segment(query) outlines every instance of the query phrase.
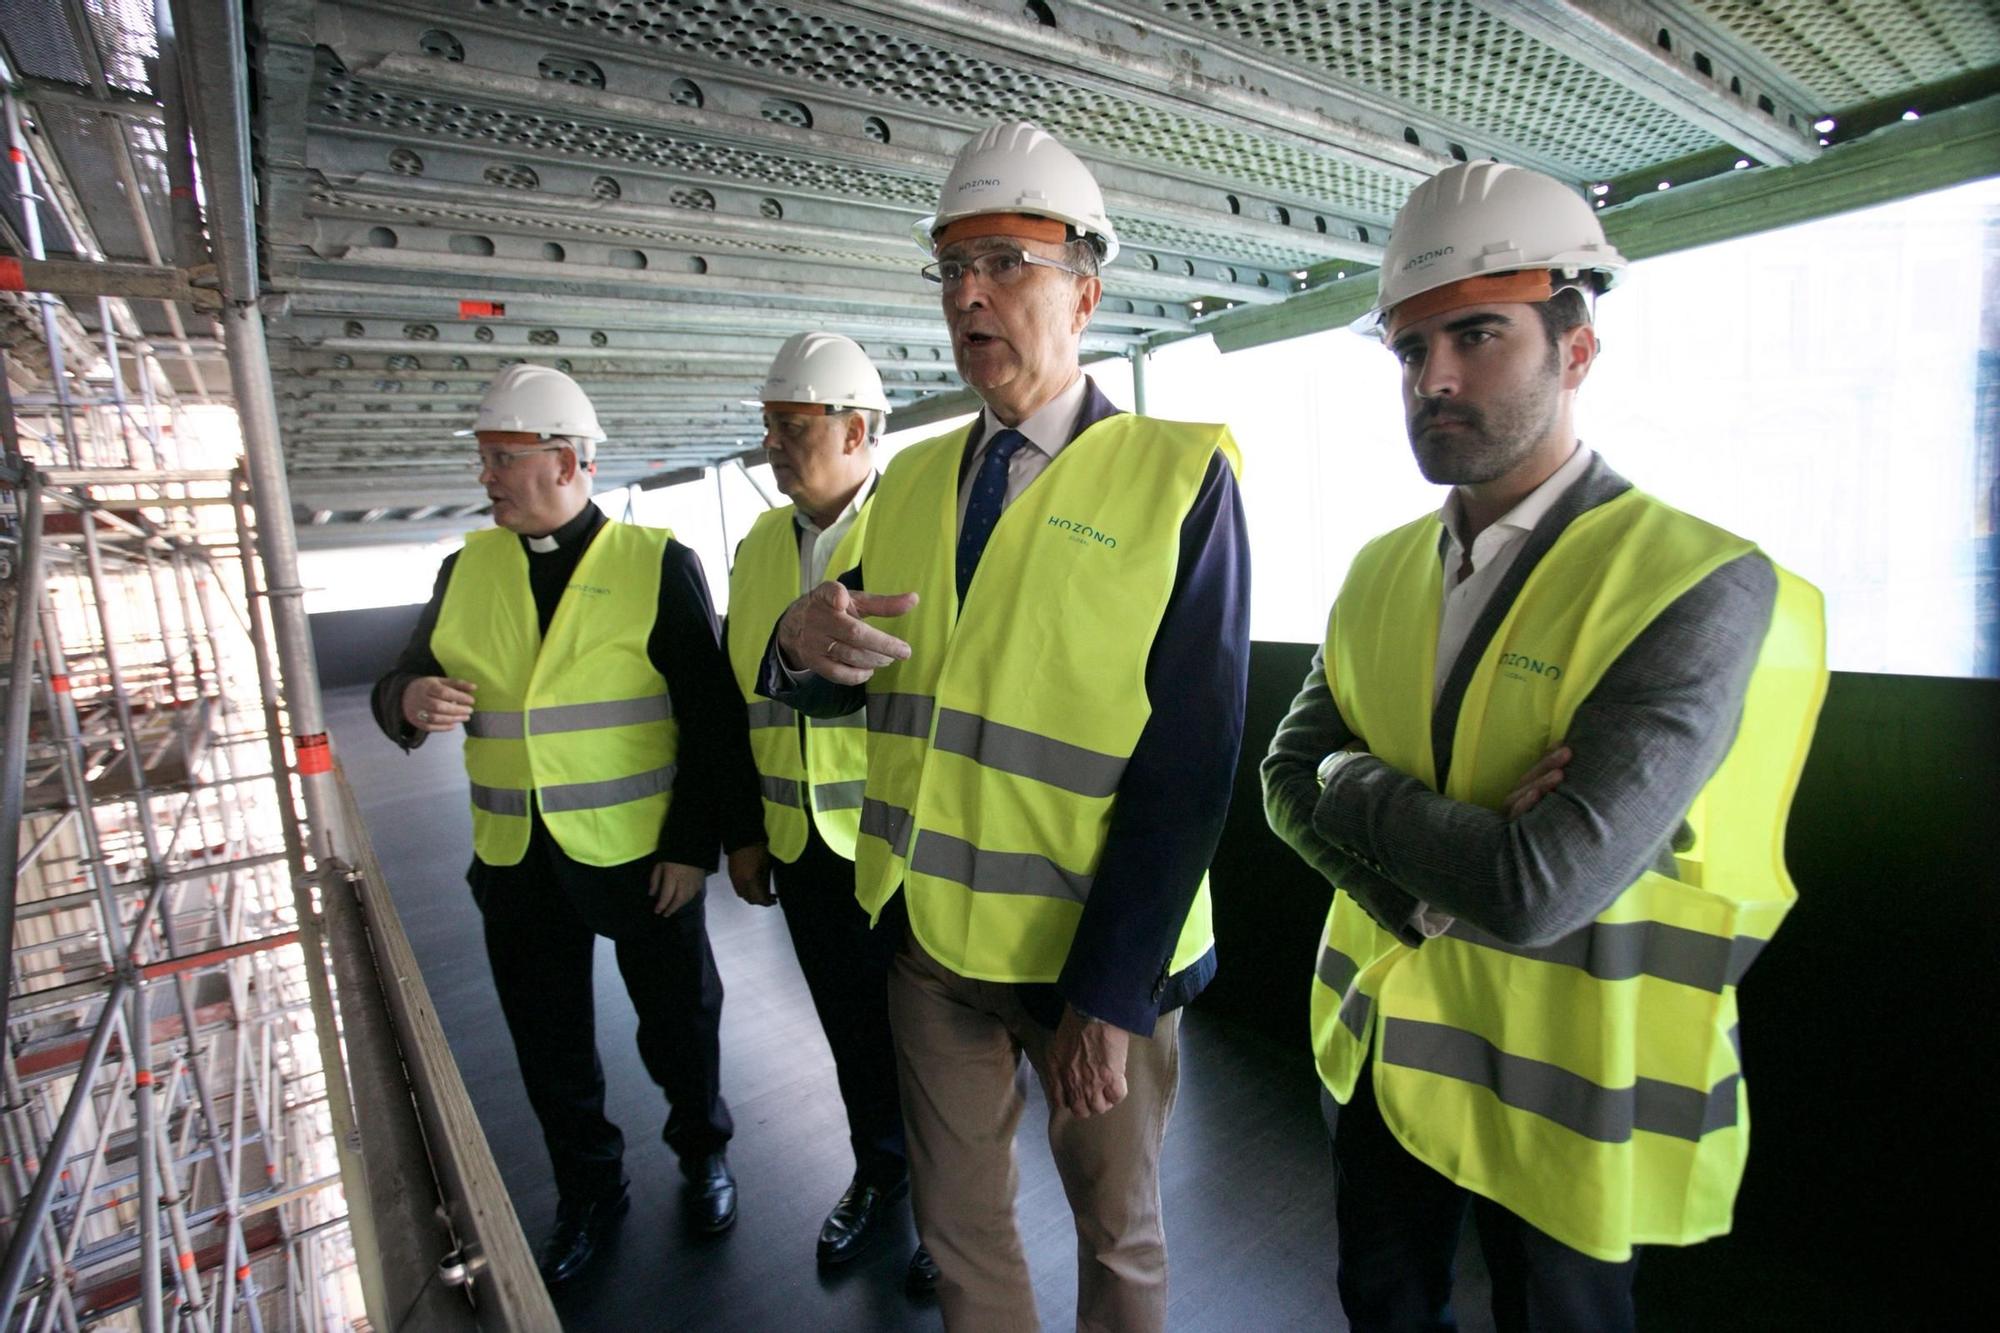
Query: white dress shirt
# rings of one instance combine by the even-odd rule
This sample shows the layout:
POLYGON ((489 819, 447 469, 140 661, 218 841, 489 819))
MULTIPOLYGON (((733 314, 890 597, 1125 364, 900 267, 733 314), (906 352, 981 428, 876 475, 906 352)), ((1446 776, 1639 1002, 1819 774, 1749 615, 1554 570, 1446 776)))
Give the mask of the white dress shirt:
MULTIPOLYGON (((1083 406, 1087 390, 1087 380, 1079 370, 1068 386, 1014 428, 1028 441, 1008 461, 1007 481, 1002 504, 1002 512, 1039 476, 1069 442, 1070 433, 1083 406)), ((972 484, 993 436, 1005 429, 988 406, 979 417, 980 442, 963 469, 958 499, 958 518, 961 528, 972 484)))
MULTIPOLYGON (((799 534, 800 588, 808 593, 829 576, 828 566, 836 550, 849 531, 877 480, 877 475, 872 470, 867 479, 831 524, 821 530, 802 509, 795 507, 795 520, 799 534)), ((831 571, 836 574, 846 571, 831 571)))
POLYGON ((1445 532, 1442 562, 1443 591, 1434 674, 1434 704, 1474 625, 1518 557, 1532 529, 1587 470, 1595 453, 1579 443, 1565 462, 1539 486, 1472 540, 1470 548, 1471 573, 1460 579, 1467 549, 1460 536, 1464 528, 1463 506, 1456 487, 1450 491, 1438 515, 1445 532))

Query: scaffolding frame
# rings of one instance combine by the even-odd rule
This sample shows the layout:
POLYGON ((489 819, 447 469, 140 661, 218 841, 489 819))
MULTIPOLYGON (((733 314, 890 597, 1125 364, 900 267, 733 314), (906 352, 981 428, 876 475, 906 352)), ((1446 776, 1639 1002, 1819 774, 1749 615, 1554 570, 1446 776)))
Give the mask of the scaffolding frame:
POLYGON ((329 1327, 552 1328, 556 1322, 325 734, 259 300, 250 192, 247 78, 240 6, 157 1, 160 97, 175 215, 171 268, 128 187, 150 264, 50 262, 39 233, 42 210, 61 210, 60 190, 40 193, 13 90, 0 95, 28 251, 20 263, 48 357, 47 383, 19 396, 0 348, 0 559, 5 577, 4 743, 0 752, 0 1178, 0 1330, 78 1330, 117 1316, 151 1333, 172 1323, 205 1333, 329 1327), (244 452, 208 457, 127 301, 160 301, 181 355, 191 347, 176 302, 218 317, 244 452), (72 369, 76 301, 93 302, 100 363, 72 369), (196 168, 205 189, 205 219, 194 212, 196 168))
POLYGON ((0 865, 10 878, 6 1049, 0 1060, 15 1228, 0 1275, 0 1300, 21 1328, 77 1327, 131 1305, 145 1328, 160 1327, 168 1313, 199 1330, 263 1329, 277 1308, 258 1291, 292 1292, 299 1316, 316 1325, 346 1316, 339 1282, 290 1283, 289 1276, 353 1264, 322 1230, 311 1269, 285 1251, 288 1236, 336 1219, 326 1158, 339 1100, 286 1092, 325 1079, 328 1048, 339 1062, 330 1006, 296 1003, 307 976, 294 885, 311 885, 291 814, 291 776, 274 718, 240 699, 251 660, 261 681, 269 665, 247 622, 226 617, 224 589, 248 580, 241 526, 219 527, 184 500, 240 497, 241 483, 177 466, 175 419, 143 375, 136 404, 119 380, 117 336, 103 310, 109 392, 81 399, 63 379, 39 423, 22 413, 9 449, 22 496, 15 531, 19 566, 8 702, 6 839, 0 865), (41 735, 29 725, 30 693, 40 695, 41 735), (34 828, 34 845, 19 855, 19 833, 34 828), (179 765, 162 791, 161 765, 179 765))

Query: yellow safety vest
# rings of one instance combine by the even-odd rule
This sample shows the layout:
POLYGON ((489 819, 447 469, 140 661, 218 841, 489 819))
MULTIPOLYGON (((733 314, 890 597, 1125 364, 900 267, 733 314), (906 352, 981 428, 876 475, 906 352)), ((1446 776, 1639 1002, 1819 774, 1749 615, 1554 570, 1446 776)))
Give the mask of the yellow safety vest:
MULTIPOLYGON (((806 719, 806 739, 802 746, 797 715, 790 707, 758 695, 755 687, 772 625, 801 592, 799 550, 792 505, 761 514, 740 546, 730 575, 729 648, 732 668, 748 707, 751 749, 760 775, 766 836, 771 854, 784 863, 796 861, 806 847, 808 814, 829 848, 850 861, 854 858, 867 765, 864 711, 833 719, 806 719)), ((827 568, 833 577, 857 565, 872 498, 865 503, 835 549, 827 568)))
MULTIPOLYGON (((1797 896, 1783 861, 1784 824, 1826 685, 1822 599, 1811 585, 1779 569, 1776 607, 1754 670, 1735 743, 1686 816, 1697 838, 1673 877, 1647 871, 1589 925, 1543 948, 1507 945, 1464 922, 1413 950, 1376 925, 1346 892, 1335 893, 1313 984, 1311 1023, 1320 1076, 1334 1096, 1345 1103, 1372 1048, 1374 1085, 1385 1121, 1409 1151, 1461 1186, 1494 1200, 1566 1245, 1605 1261, 1624 1261, 1635 1244, 1686 1244, 1726 1232, 1747 1151, 1748 1113, 1736 1045, 1736 984, 1797 896)), ((1534 569, 1478 664, 1457 718, 1445 796, 1496 810, 1520 775, 1566 735, 1573 714, 1611 664, 1660 612, 1716 569, 1755 547, 1633 490, 1578 516, 1534 569)), ((1374 541, 1357 557, 1331 615, 1323 660, 1342 717, 1383 761, 1436 789, 1430 719, 1441 592, 1437 521, 1429 516, 1374 541)))
POLYGON ((647 643, 656 618, 667 531, 606 521, 578 561, 543 642, 520 539, 498 527, 470 534, 455 564, 431 639, 432 651, 448 675, 477 683, 475 712, 465 727, 464 757, 471 785, 475 851, 481 861, 496 866, 519 864, 529 841, 531 794, 556 842, 572 859, 594 866, 619 865, 655 852, 670 801, 678 737, 665 680, 650 662, 647 643))
MULTIPOLYGON (((998 519, 960 612, 955 585, 959 477, 969 428, 913 446, 895 459, 879 484, 862 554, 869 591, 920 593, 915 611, 879 624, 911 644, 910 658, 875 671, 867 688, 868 771, 857 858, 857 898, 873 919, 904 885, 913 932, 931 956, 964 977, 1004 982, 1053 982, 1061 972, 1104 848, 1120 778, 1150 714, 1144 669, 1179 566, 1180 526, 1218 449, 1236 466, 1238 451, 1226 428, 1117 415, 1096 423, 1072 441, 998 519)), ((1206 876, 1168 964, 1175 972, 1200 959, 1214 942, 1206 876)))

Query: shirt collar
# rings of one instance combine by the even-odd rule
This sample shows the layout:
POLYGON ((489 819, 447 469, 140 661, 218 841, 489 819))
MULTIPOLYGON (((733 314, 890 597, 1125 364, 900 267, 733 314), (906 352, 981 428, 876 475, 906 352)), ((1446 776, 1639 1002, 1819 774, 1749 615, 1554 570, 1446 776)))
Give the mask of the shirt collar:
MULTIPOLYGON (((1074 425, 1082 409, 1089 386, 1087 378, 1079 370, 1069 386, 1032 413, 1015 428, 1032 445, 1051 459, 1069 442, 1074 425)), ((981 414, 980 449, 1003 427, 988 406, 981 414)))
MULTIPOLYGON (((1489 532, 1527 533, 1533 529, 1571 486, 1575 484, 1589 468, 1594 452, 1579 442, 1565 462, 1538 486, 1480 534, 1482 538, 1489 532)), ((1454 549, 1463 550, 1466 546, 1460 539, 1463 522, 1462 506, 1457 488, 1453 486, 1437 514, 1454 549)))
POLYGON ((857 514, 876 484, 879 474, 871 469, 869 476, 832 523, 823 528, 816 524, 795 503, 794 508, 795 520, 799 528, 805 532, 817 536, 857 514))

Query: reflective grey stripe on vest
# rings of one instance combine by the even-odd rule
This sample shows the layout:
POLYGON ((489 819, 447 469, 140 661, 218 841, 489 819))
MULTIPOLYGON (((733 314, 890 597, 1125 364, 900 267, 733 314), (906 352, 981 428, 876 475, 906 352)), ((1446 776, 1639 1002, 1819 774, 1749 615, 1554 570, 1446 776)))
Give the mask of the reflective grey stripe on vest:
POLYGON ((1089 797, 1105 797, 1115 794, 1126 760, 957 710, 945 709, 939 711, 934 749, 967 756, 984 766, 1030 778, 1089 797))
POLYGON ((672 718, 671 702, 666 694, 640 698, 553 706, 534 709, 528 713, 500 710, 475 711, 465 724, 466 734, 484 739, 521 739, 525 737, 524 717, 536 736, 612 727, 672 718))
POLYGON ((471 801, 474 807, 492 814, 507 816, 525 817, 528 813, 528 793, 523 790, 486 786, 476 783, 470 783, 471 801))
POLYGON ((867 726, 867 713, 865 709, 858 709, 851 713, 831 718, 816 718, 810 719, 816 728, 832 728, 863 727, 867 726))
POLYGON ((1344 995, 1359 970, 1358 964, 1329 944, 1322 946, 1316 969, 1319 980, 1335 993, 1344 995))
POLYGON ((849 781, 816 785, 813 790, 815 808, 822 811, 844 810, 861 808, 864 802, 865 780, 849 781))
POLYGON ((522 739, 525 735, 524 723, 526 715, 520 711, 476 710, 463 724, 466 735, 486 739, 522 739))
POLYGON ((1330 945, 1324 945, 1316 969, 1319 980, 1335 993, 1343 997, 1338 1013, 1338 1019, 1358 1039, 1365 1040, 1372 1003, 1371 998, 1358 989, 1348 992, 1360 970, 1357 963, 1330 945))
POLYGON ((546 786, 539 789, 538 798, 543 814, 549 814, 605 808, 643 799, 670 790, 676 767, 670 764, 660 768, 620 778, 591 782, 546 786))
POLYGON ((908 810, 871 798, 865 798, 861 807, 860 832, 881 839, 889 844, 893 855, 899 858, 907 855, 912 824, 911 814, 908 810))
POLYGON ((930 696, 884 693, 869 696, 866 702, 866 725, 871 732, 927 739, 936 699, 930 696))
POLYGON ((799 784, 793 779, 760 775, 761 792, 764 799, 789 808, 798 808, 800 803, 799 784))
POLYGON ((669 695, 663 693, 640 698, 543 707, 530 710, 529 725, 532 734, 539 735, 614 727, 670 719, 673 715, 669 695))
POLYGON ((747 703, 748 726, 753 729, 764 728, 791 727, 794 723, 797 715, 790 706, 771 700, 757 700, 747 703))
POLYGON ((1056 898, 1083 903, 1088 896, 1093 877, 1069 872, 1046 858, 1033 853, 1003 852, 981 849, 968 842, 933 831, 924 834, 911 861, 911 870, 954 882, 979 892, 1056 898))
POLYGON ((1577 968, 1602 981, 1621 981, 1644 975, 1717 993, 1738 983, 1767 941, 1749 936, 1723 937, 1655 921, 1592 923, 1551 944, 1537 947, 1510 945, 1460 920, 1446 932, 1452 938, 1514 956, 1577 968))
POLYGON ((1540 1116, 1593 1141, 1627 1143, 1636 1129, 1696 1142, 1709 1132, 1736 1125, 1740 1076, 1731 1074, 1706 1091, 1640 1077, 1633 1088, 1607 1088, 1555 1065, 1503 1052, 1480 1036, 1449 1026, 1409 1019, 1386 1018, 1381 1057, 1385 1062, 1471 1083, 1488 1089, 1505 1105, 1540 1116))

